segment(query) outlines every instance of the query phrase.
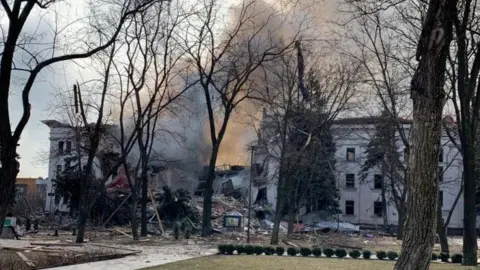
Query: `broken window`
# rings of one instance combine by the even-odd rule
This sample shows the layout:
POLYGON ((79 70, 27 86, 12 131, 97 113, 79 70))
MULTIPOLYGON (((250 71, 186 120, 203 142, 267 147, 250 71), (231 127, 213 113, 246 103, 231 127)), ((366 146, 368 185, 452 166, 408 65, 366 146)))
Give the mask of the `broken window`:
POLYGON ((58 144, 58 152, 59 154, 63 154, 64 146, 64 141, 59 141, 58 144))
POLYGON ((443 182, 443 167, 439 167, 438 176, 438 180, 439 182, 443 182))
POLYGON ((443 162, 443 154, 444 156, 443 152, 443 149, 444 148, 440 147, 439 152, 439 162, 443 162))
POLYGON ((374 176, 374 189, 382 189, 383 179, 382 175, 376 174, 374 176))
POLYGON ((67 141, 66 144, 66 151, 64 152, 69 153, 70 153, 72 148, 72 143, 71 141, 67 141))
POLYGON ((355 148, 347 148, 346 151, 346 160, 349 161, 355 161, 355 148))
POLYGON ((345 215, 354 215, 354 210, 355 202, 351 200, 347 200, 346 202, 345 200, 345 215))
POLYGON ((374 204, 374 215, 379 217, 383 216, 382 206, 383 206, 381 201, 375 201, 374 204))
POLYGON ((346 188, 355 188, 355 175, 353 174, 346 174, 346 188))

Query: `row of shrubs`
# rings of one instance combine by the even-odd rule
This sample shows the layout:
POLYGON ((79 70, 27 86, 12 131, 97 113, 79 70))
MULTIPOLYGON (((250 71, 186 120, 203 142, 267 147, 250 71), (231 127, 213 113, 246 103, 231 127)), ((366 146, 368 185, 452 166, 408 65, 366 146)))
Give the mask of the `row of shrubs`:
MULTIPOLYGON (((284 255, 285 251, 285 247, 280 247, 244 245, 224 244, 220 244, 218 247, 219 254, 233 255, 235 251, 238 255, 242 254, 251 255, 260 255, 264 254, 268 256, 276 254, 278 256, 284 255)), ((319 257, 323 254, 327 257, 333 257, 334 255, 339 258, 343 258, 347 256, 347 251, 344 249, 332 249, 328 248, 322 249, 317 247, 312 249, 305 247, 299 248, 289 247, 286 251, 289 256, 296 256, 300 255, 305 257, 312 256, 319 257)), ((396 260, 399 256, 397 252, 391 251, 387 252, 383 251, 377 251, 376 256, 379 260, 383 260, 387 259, 392 260, 396 260)), ((349 257, 356 259, 362 257, 365 259, 371 259, 372 252, 368 250, 361 252, 358 250, 352 250, 348 252, 349 257)), ((439 259, 444 262, 448 262, 450 258, 449 254, 443 253, 439 255, 433 253, 431 259, 435 261, 439 259)), ((455 254, 451 256, 452 263, 462 263, 463 258, 462 254, 455 254)))

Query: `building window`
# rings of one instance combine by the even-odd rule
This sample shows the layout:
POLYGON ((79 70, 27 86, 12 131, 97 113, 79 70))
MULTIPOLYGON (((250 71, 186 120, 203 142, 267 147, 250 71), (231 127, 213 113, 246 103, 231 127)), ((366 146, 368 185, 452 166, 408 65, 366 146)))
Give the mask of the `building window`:
POLYGON ((64 141, 59 141, 58 144, 58 152, 59 154, 63 154, 64 148, 64 141))
POLYGON ((443 149, 444 148, 440 147, 439 152, 439 162, 443 162, 443 154, 444 156, 443 152, 443 149))
POLYGON ((355 188, 355 175, 353 174, 346 174, 346 188, 355 188))
POLYGON ((443 182, 443 172, 444 174, 443 169, 443 167, 439 167, 438 176, 438 180, 439 182, 443 182))
POLYGON ((348 201, 345 201, 345 215, 354 215, 354 208, 355 204, 354 201, 350 200, 346 200, 348 201))
POLYGON ((375 201, 374 204, 374 215, 379 217, 383 216, 383 212, 382 209, 383 203, 380 201, 375 201))
POLYGON ((355 148, 347 148, 346 151, 346 160, 349 161, 355 161, 355 148))
POLYGON ((66 153, 70 153, 72 148, 72 142, 71 141, 67 141, 66 144, 66 153))
POLYGON ((62 165, 57 165, 56 172, 59 173, 62 171, 62 165))
POLYGON ((443 206, 443 191, 439 191, 439 204, 442 209, 443 206))
POLYGON ((382 189, 383 179, 382 175, 376 174, 374 176, 374 189, 382 189))

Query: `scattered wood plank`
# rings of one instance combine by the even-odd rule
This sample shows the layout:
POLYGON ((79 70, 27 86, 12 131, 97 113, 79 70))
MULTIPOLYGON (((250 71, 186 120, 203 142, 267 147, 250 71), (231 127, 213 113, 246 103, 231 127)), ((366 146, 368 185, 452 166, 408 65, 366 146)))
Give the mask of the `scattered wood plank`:
POLYGON ((165 236, 165 233, 162 222, 157 209, 156 204, 154 199, 153 194, 150 187, 148 187, 148 194, 151 200, 154 211, 156 216, 159 223, 159 227, 161 232, 162 232, 162 236, 165 236))
POLYGON ((52 243, 46 242, 30 242, 31 245, 48 246, 81 246, 84 244, 74 243, 64 243, 56 242, 52 243))
POLYGON ((104 244, 96 243, 90 243, 89 245, 93 246, 109 248, 116 250, 120 250, 132 252, 136 254, 143 252, 140 250, 136 250, 124 248, 123 247, 119 248, 118 246, 112 246, 104 244))
POLYGON ((127 236, 131 238, 132 238, 134 237, 118 229, 115 229, 113 230, 123 235, 127 236))
POLYGON ((297 247, 298 249, 299 246, 292 242, 287 240, 282 240, 282 242, 289 246, 297 247))
POLYGON ((35 267, 35 264, 27 258, 24 254, 20 252, 16 252, 17 255, 30 267, 35 267))

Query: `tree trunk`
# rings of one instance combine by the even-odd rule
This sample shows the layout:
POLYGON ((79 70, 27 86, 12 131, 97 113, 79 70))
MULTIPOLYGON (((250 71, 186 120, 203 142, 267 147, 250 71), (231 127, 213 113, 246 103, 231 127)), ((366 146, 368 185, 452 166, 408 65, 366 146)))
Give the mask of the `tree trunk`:
POLYGON ((278 180, 277 189, 276 207, 275 211, 274 220, 274 224, 272 232, 271 241, 270 245, 278 245, 279 241, 280 222, 281 222, 283 208, 285 204, 284 187, 284 182, 285 182, 283 173, 281 172, 283 171, 280 167, 280 172, 278 180))
MULTIPOLYGON (((13 203, 14 198, 15 194, 15 183, 16 177, 18 173, 17 166, 17 162, 15 158, 16 154, 16 142, 14 147, 10 146, 4 147, 0 149, 2 169, 1 167, 0 172, 0 197, 2 198, 0 201, 0 221, 2 225, 7 214, 13 203)), ((0 226, 0 235, 2 231, 3 227, 4 226, 0 226)))
POLYGON ((288 227, 287 234, 289 237, 292 233, 293 234, 295 219, 295 213, 296 215, 295 207, 291 204, 290 206, 289 204, 288 219, 288 227))
POLYGON ((203 207, 202 228, 202 236, 207 236, 211 234, 212 230, 211 222, 212 208, 213 184, 215 176, 215 166, 218 154, 219 148, 218 144, 214 144, 212 148, 211 156, 210 158, 208 170, 207 179, 203 195, 204 197, 203 207))
POLYGON ((137 200, 137 195, 135 194, 131 194, 134 196, 132 196, 131 215, 131 222, 132 236, 135 241, 139 240, 138 229, 138 224, 136 212, 137 200))
POLYGON ((464 210, 463 243, 463 264, 473 266, 477 265, 477 248, 476 225, 476 211, 470 208, 475 208, 476 202, 476 181, 474 172, 475 168, 474 159, 474 148, 473 147, 465 147, 463 156, 464 178, 464 210))
MULTIPOLYGON (((141 236, 146 238, 147 234, 147 218, 148 220, 147 213, 148 192, 148 183, 147 164, 145 160, 145 163, 142 169, 141 178, 141 185, 142 185, 141 189, 142 193, 141 208, 141 236)), ((151 206, 154 207, 156 206, 151 206)))
POLYGON ((88 219, 87 209, 88 207, 87 206, 82 204, 80 207, 79 212, 77 223, 77 230, 76 243, 83 243, 84 241, 85 232, 87 219, 88 219))
POLYGON ((445 94, 444 90, 446 58, 449 52, 449 46, 452 39, 452 22, 449 10, 456 9, 456 2, 452 0, 435 1, 431 0, 428 9, 426 19, 424 23, 416 54, 419 64, 411 82, 411 97, 413 101, 413 123, 411 131, 412 144, 409 160, 408 193, 403 240, 401 255, 395 265, 395 269, 408 270, 421 270, 429 268, 436 233, 438 194, 438 161, 441 132, 441 123, 443 106, 445 101, 445 94))
POLYGON ((403 238, 403 231, 405 220, 405 210, 404 206, 402 206, 398 209, 397 210, 398 214, 398 218, 397 235, 397 240, 402 240, 403 238))

